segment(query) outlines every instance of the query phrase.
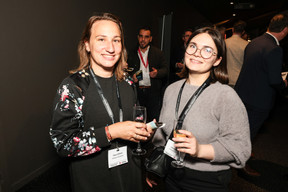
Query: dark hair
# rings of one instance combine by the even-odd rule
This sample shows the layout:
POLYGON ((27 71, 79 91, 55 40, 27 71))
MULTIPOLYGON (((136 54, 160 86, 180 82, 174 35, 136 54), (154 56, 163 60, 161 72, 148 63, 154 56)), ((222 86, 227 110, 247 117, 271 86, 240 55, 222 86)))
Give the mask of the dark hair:
POLYGON ((150 26, 141 26, 138 31, 138 35, 140 32, 140 30, 145 30, 145 31, 149 30, 150 32, 150 36, 152 36, 152 30, 150 26))
POLYGON ((278 33, 282 31, 284 28, 288 26, 288 16, 285 14, 278 14, 274 16, 271 20, 268 28, 269 32, 274 32, 278 33))
POLYGON ((117 24, 119 28, 121 35, 121 41, 122 49, 120 58, 114 69, 114 72, 117 78, 117 80, 122 80, 124 75, 124 73, 122 67, 126 61, 127 56, 126 55, 127 53, 124 44, 124 35, 121 21, 118 17, 110 13, 97 13, 92 16, 89 19, 85 27, 80 41, 78 45, 78 52, 80 59, 80 63, 77 69, 69 71, 71 72, 69 73, 74 73, 83 69, 87 69, 89 66, 90 57, 90 53, 86 51, 85 44, 86 41, 89 41, 91 34, 91 29, 94 23, 98 21, 104 20, 111 21, 117 24))
POLYGON ((216 31, 217 29, 224 38, 225 38, 226 34, 226 27, 222 25, 218 26, 214 26, 214 30, 216 27, 216 31))
POLYGON ((244 31, 245 33, 246 24, 247 23, 241 20, 240 20, 236 22, 236 24, 235 22, 233 26, 235 34, 236 33, 240 33, 241 35, 244 31))
MULTIPOLYGON (((213 83, 217 81, 222 82, 220 83, 227 84, 228 82, 228 77, 226 59, 226 47, 224 39, 220 32, 218 30, 211 27, 205 27, 203 28, 197 29, 197 30, 193 32, 188 42, 187 43, 187 47, 191 40, 191 39, 200 34, 205 33, 209 34, 210 36, 213 40, 216 46, 217 50, 217 57, 218 59, 222 57, 222 59, 218 66, 212 67, 210 71, 211 81, 213 83)), ((188 78, 188 69, 185 64, 185 66, 180 73, 179 76, 183 78, 188 78)))
POLYGON ((190 28, 185 28, 182 34, 183 37, 187 31, 188 33, 188 31, 192 33, 193 33, 193 30, 190 28))

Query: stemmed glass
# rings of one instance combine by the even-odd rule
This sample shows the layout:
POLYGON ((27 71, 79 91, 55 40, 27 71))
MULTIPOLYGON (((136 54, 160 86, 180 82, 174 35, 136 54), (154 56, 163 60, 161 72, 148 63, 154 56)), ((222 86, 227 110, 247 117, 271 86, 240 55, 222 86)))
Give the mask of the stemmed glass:
MULTIPOLYGON (((146 109, 144 106, 134 106, 133 109, 133 117, 134 121, 139 122, 146 123, 147 114, 146 109)), ((132 149, 132 154, 135 155, 140 156, 146 154, 146 150, 144 149, 142 149, 140 141, 139 141, 137 145, 137 148, 133 150, 132 149)))
MULTIPOLYGON (((171 164, 173 167, 178 168, 182 168, 184 167, 184 163, 183 158, 181 158, 182 153, 181 152, 177 150, 178 155, 177 156, 177 160, 172 161, 171 164)), ((175 119, 174 127, 175 127, 173 132, 173 136, 176 138, 177 137, 186 137, 186 135, 179 132, 179 130, 177 126, 177 122, 175 119)))

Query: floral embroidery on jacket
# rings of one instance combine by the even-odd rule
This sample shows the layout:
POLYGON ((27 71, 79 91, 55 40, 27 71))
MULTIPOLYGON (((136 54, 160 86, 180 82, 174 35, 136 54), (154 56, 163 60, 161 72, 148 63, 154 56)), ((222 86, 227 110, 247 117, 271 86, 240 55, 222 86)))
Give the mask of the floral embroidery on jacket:
MULTIPOLYGON (((94 134, 94 127, 90 127, 84 131, 84 122, 82 108, 85 100, 85 96, 79 93, 79 89, 78 85, 69 83, 64 83, 58 88, 57 94, 59 98, 56 104, 54 111, 54 115, 52 125, 50 129, 50 135, 53 143, 58 152, 62 155, 67 156, 83 156, 91 154, 97 152, 101 150, 97 145, 96 138, 94 134)), ((85 78, 90 75, 84 70, 78 72, 77 76, 78 74, 81 78, 85 78)))

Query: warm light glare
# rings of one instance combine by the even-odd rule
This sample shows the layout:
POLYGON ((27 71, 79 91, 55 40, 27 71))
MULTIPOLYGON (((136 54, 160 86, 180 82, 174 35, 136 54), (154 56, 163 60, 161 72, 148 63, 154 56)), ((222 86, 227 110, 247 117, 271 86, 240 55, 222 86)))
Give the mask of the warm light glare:
POLYGON ((234 13, 233 16, 234 17, 237 15, 234 13))
POLYGON ((232 1, 229 3, 232 5, 235 3, 232 1))

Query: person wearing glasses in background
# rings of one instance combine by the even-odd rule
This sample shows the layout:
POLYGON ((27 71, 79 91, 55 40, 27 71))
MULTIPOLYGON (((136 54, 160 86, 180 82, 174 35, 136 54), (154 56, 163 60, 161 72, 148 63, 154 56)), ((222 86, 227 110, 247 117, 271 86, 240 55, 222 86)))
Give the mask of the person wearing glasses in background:
MULTIPOLYGON (((219 31, 210 27, 205 27, 194 31, 187 45, 184 61, 185 66, 181 73, 184 78, 168 86, 164 95, 163 105, 160 116, 160 121, 166 123, 165 127, 156 131, 152 141, 155 146, 163 146, 170 135, 174 127, 174 120, 179 118, 175 115, 177 107, 175 103, 179 103, 179 115, 187 102, 197 89, 205 83, 209 85, 199 96, 188 112, 183 122, 182 128, 179 132, 187 137, 178 137, 172 139, 177 150, 185 154, 184 161, 184 168, 175 168, 171 167, 168 175, 165 179, 165 191, 170 192, 195 191, 224 192, 229 192, 229 185, 232 175, 230 167, 239 168, 243 168, 251 153, 251 147, 248 118, 245 107, 236 92, 231 87, 227 85, 228 79, 226 64, 223 59, 226 53, 225 43, 223 38, 219 31), (179 92, 182 88, 182 94, 179 92)), ((151 187, 156 184, 149 176, 145 179, 151 187)))

